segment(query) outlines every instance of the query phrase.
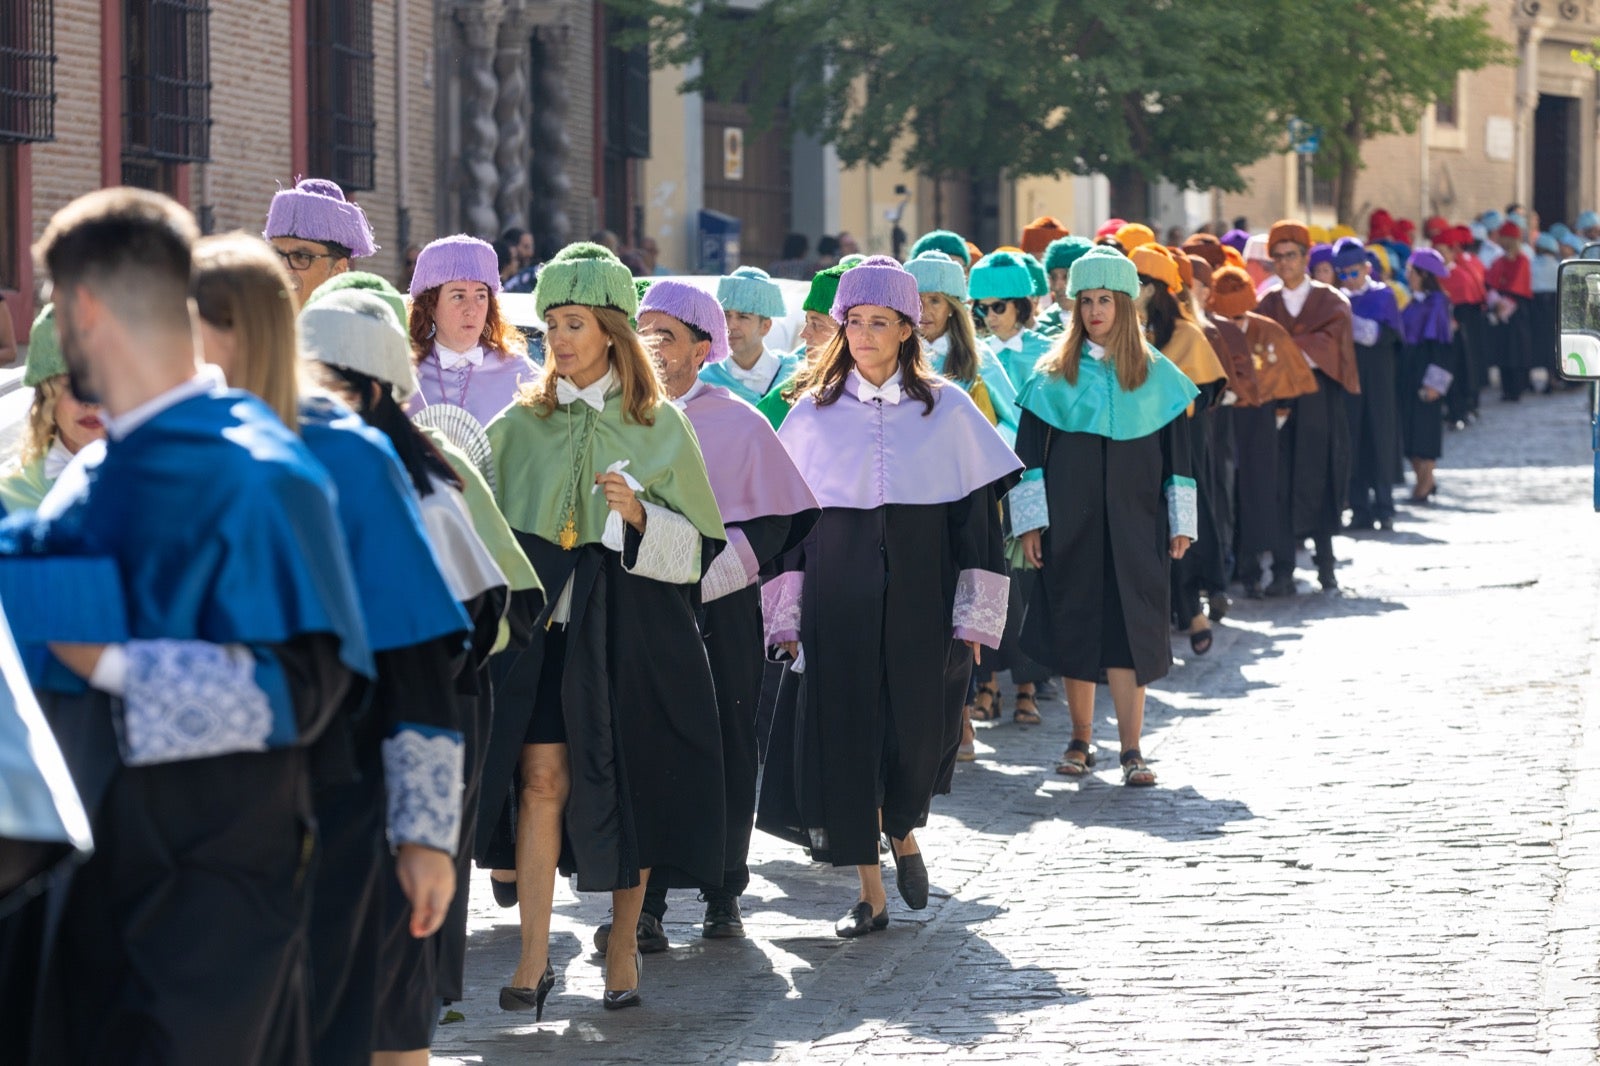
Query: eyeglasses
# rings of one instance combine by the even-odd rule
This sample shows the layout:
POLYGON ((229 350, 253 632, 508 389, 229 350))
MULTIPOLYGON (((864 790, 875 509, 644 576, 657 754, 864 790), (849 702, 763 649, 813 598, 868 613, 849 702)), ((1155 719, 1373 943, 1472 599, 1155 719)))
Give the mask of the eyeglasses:
POLYGON ((329 253, 311 253, 300 250, 284 251, 275 247, 271 249, 283 260, 289 268, 295 272, 303 272, 309 269, 317 259, 335 259, 339 257, 329 253))
POLYGON ((1361 272, 1359 267, 1350 269, 1341 269, 1336 271, 1336 275, 1339 280, 1352 280, 1358 278, 1361 272))
POLYGON ((1303 254, 1301 250, 1297 249, 1292 249, 1288 251, 1280 253, 1269 253, 1270 259, 1274 262, 1291 262, 1300 258, 1303 254))
POLYGON ((975 310, 986 315, 991 313, 998 314, 1004 312, 1009 306, 1009 301, 993 301, 991 302, 979 301, 974 304, 975 310))

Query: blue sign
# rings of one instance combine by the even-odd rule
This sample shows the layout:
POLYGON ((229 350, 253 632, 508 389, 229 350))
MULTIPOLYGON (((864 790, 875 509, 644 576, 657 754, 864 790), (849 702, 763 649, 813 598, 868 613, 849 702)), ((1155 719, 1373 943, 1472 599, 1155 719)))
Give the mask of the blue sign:
POLYGON ((1305 155, 1313 155, 1319 150, 1321 131, 1303 120, 1293 117, 1288 124, 1288 136, 1293 151, 1305 155))

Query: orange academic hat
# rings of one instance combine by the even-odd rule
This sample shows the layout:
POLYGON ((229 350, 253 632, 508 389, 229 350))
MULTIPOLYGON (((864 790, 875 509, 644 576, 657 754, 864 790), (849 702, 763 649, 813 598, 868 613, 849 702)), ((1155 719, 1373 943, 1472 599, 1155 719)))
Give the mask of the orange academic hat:
POLYGON ((1236 267, 1243 269, 1245 265, 1243 257, 1239 250, 1227 245, 1223 245, 1224 265, 1236 267))
POLYGON ((1182 285, 1186 287, 1191 287, 1193 283, 1193 270, 1188 260, 1188 255, 1179 248, 1167 245, 1167 250, 1177 267, 1182 285))
POLYGON ((1207 261, 1213 269, 1225 265, 1226 261, 1223 244, 1214 234, 1196 233, 1186 239, 1181 247, 1186 254, 1199 257, 1207 261))
POLYGON ((1117 230, 1114 236, 1126 251, 1130 252, 1134 249, 1143 245, 1158 243, 1154 231, 1148 226, 1141 223, 1128 223, 1117 230))
POLYGON ((1299 244, 1304 248, 1309 249, 1311 245, 1309 230, 1303 222, 1291 219, 1284 219, 1274 223, 1269 231, 1267 245, 1268 252, 1281 241, 1291 241, 1299 244))
POLYGON ((1227 266, 1215 271, 1212 278, 1210 308, 1224 317, 1234 318, 1256 309, 1257 299, 1254 284, 1245 270, 1241 267, 1227 266))
POLYGON ((970 257, 970 263, 975 264, 983 257, 983 253, 977 245, 970 241, 965 241, 970 257))
POLYGON ((1070 230, 1059 220, 1052 216, 1040 216, 1024 227, 1021 236, 1021 247, 1023 251, 1036 257, 1042 259, 1045 250, 1052 241, 1070 235, 1070 230))
POLYGON ((1166 285, 1170 293, 1175 295, 1180 291, 1182 282, 1178 266, 1171 255, 1163 246, 1151 243, 1135 247, 1128 254, 1139 274, 1159 281, 1166 285))

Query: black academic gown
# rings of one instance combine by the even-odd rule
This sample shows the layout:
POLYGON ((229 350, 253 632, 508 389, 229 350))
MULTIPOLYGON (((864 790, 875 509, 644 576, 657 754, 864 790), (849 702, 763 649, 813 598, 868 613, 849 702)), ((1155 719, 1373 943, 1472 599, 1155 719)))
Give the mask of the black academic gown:
POLYGON ((1138 684, 1145 685, 1166 675, 1172 662, 1167 622, 1170 614, 1170 528, 1164 487, 1171 476, 1190 476, 1189 427, 1182 416, 1145 436, 1122 442, 1082 432, 1063 433, 1024 409, 1018 434, 1017 453, 1027 469, 1043 469, 1051 524, 1042 534, 1043 561, 1022 635, 1023 651, 1070 679, 1097 682, 1106 667, 1132 668, 1138 684))
POLYGON ((926 823, 933 794, 948 783, 960 737, 960 717, 971 667, 970 650, 952 638, 952 606, 960 573, 968 568, 1003 573, 1004 555, 997 503, 1012 478, 979 488, 954 502, 928 505, 891 504, 871 509, 827 508, 801 547, 783 557, 780 569, 804 572, 800 632, 806 671, 785 676, 786 694, 775 711, 757 814, 757 828, 810 849, 813 860, 839 866, 878 864, 879 808, 884 831, 898 839, 926 823))
POLYGON ((1196 486, 1198 537, 1183 558, 1174 562, 1171 569, 1173 622, 1180 628, 1187 629, 1200 610, 1200 593, 1222 591, 1226 586, 1224 543, 1217 512, 1222 496, 1212 455, 1215 424, 1223 409, 1216 406, 1227 384, 1224 379, 1201 385, 1192 413, 1183 419, 1196 486))
POLYGON ((1400 402, 1400 424, 1403 454, 1409 459, 1436 460, 1441 457, 1443 430, 1442 409, 1447 401, 1443 398, 1427 401, 1423 400, 1421 394, 1423 379, 1430 365, 1437 365, 1453 374, 1462 374, 1464 335, 1458 330, 1450 342, 1423 340, 1416 344, 1402 344, 1398 377, 1400 402))
POLYGON ((1351 508, 1358 521, 1393 518, 1392 486, 1400 476, 1398 448, 1398 416, 1396 408, 1396 385, 1398 334, 1391 326, 1383 324, 1375 345, 1355 344, 1355 350, 1360 382, 1360 393, 1344 393, 1350 431, 1351 463, 1348 496, 1351 508))

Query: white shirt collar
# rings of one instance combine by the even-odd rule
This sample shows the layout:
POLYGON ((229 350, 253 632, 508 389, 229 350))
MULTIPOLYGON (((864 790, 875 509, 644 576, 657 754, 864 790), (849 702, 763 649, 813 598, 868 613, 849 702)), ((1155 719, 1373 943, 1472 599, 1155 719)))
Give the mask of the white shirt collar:
POLYGON ((52 443, 44 459, 43 471, 44 477, 52 481, 58 479, 72 459, 73 455, 58 436, 52 443))
POLYGON ((1092 341, 1086 342, 1088 356, 1100 361, 1104 361, 1106 357, 1106 350, 1104 346, 1092 341))
POLYGON ((856 370, 852 369, 848 374, 854 385, 856 398, 864 404, 879 400, 892 406, 898 404, 902 397, 901 381, 902 376, 898 368, 882 386, 875 386, 865 380, 856 370))
POLYGON ((434 347, 435 353, 443 370, 452 370, 465 364, 469 364, 474 367, 481 365, 484 359, 484 349, 480 346, 474 346, 464 351, 456 351, 436 341, 434 347))
POLYGON ((762 353, 748 371, 742 368, 731 357, 725 361, 726 370, 735 380, 757 392, 765 392, 767 386, 777 374, 780 364, 780 355, 770 348, 763 348, 762 353))
POLYGON ((943 357, 947 355, 950 347, 950 334, 948 330, 945 333, 928 344, 928 347, 935 356, 943 357))
POLYGON ((995 352, 997 353, 1003 350, 1010 350, 1020 352, 1023 350, 1023 330, 1018 330, 1009 340, 1001 341, 996 337, 991 336, 996 343, 995 352))
POLYGON ((210 364, 200 365, 194 376, 134 409, 116 417, 104 412, 103 417, 108 439, 121 440, 164 411, 186 400, 225 388, 225 376, 220 368, 210 364))
POLYGON ((697 376, 689 389, 682 395, 668 401, 681 411, 685 409, 688 402, 705 390, 706 386, 697 376))
POLYGON ((1282 297, 1286 308, 1291 316, 1298 317, 1305 305, 1312 289, 1312 280, 1308 274, 1299 286, 1293 289, 1283 288, 1282 297))
POLYGON ((606 396, 616 382, 615 369, 609 366, 606 373, 598 380, 581 389, 564 377, 557 378, 557 402, 564 407, 576 402, 586 403, 599 413, 604 410, 606 396))

